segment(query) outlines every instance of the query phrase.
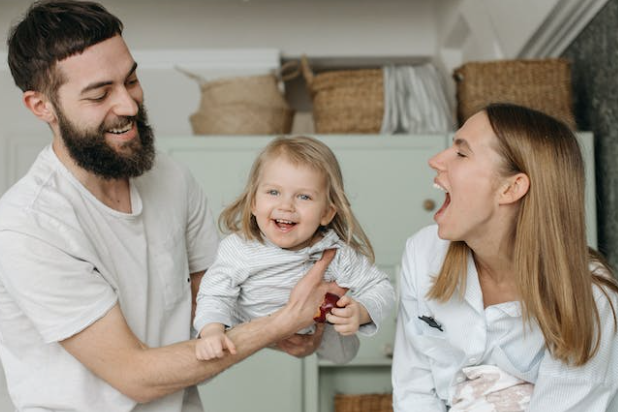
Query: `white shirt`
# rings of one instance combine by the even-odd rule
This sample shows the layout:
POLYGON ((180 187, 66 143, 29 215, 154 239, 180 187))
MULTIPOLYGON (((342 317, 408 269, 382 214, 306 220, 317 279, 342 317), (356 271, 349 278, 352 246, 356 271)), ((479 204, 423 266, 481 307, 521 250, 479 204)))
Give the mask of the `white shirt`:
POLYGON ((0 354, 5 370, 9 392, 16 408, 21 411, 138 411, 159 412, 201 410, 196 390, 180 391, 149 404, 139 405, 94 375, 62 348, 59 342, 83 330, 106 314, 118 302, 131 330, 140 340, 152 348, 190 339, 191 296, 189 274, 206 269, 213 261, 219 239, 203 193, 191 175, 162 154, 158 156, 152 170, 130 181, 132 213, 122 213, 108 207, 96 199, 60 162, 51 148, 47 147, 41 153, 26 176, 10 189, 0 201, 0 354))
MULTIPOLYGON (((256 318, 269 315, 286 304, 293 287, 321 256, 324 250, 336 248, 337 252, 324 275, 325 281, 336 281, 339 286, 349 289, 350 295, 367 309, 373 322, 360 326, 359 333, 369 336, 377 331, 381 322, 391 310, 395 300, 393 287, 387 275, 381 271, 366 258, 341 241, 332 229, 324 233, 324 237, 313 245, 297 251, 282 249, 266 239, 263 244, 258 241, 247 241, 236 233, 226 237, 220 244, 216 261, 202 279, 197 299, 197 305, 194 327, 198 332, 208 323, 216 322, 230 326, 256 318)), ((337 338, 329 335, 336 332, 327 324, 323 343, 317 355, 341 364, 350 360, 339 357, 336 352, 329 354, 326 342, 333 342, 337 338)))
MULTIPOLYGON (((545 346, 543 335, 536 324, 524 326, 519 302, 508 302, 484 308, 481 288, 472 256, 468 259, 466 292, 462 301, 457 295, 444 304, 426 298, 434 277, 439 273, 449 242, 439 239, 435 225, 421 230, 407 241, 403 257, 400 285, 401 299, 397 323, 392 374, 394 395, 393 399, 395 412, 424 411, 446 411, 457 384, 465 379, 462 368, 474 365, 495 365, 510 374, 535 385, 528 412, 591 412, 618 411, 618 339, 609 302, 596 286, 594 293, 601 320, 602 334, 598 354, 582 367, 570 367, 553 358, 545 346), (426 316, 438 323, 432 327, 418 316, 426 316)), ((618 297, 612 293, 612 304, 618 309, 618 297)))

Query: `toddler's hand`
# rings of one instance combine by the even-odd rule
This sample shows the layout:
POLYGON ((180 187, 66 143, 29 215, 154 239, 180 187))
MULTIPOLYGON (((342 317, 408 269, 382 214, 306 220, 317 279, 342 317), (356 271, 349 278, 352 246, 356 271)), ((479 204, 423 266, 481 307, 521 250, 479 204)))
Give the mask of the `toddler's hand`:
POLYGON ((232 354, 236 354, 236 349, 234 343, 229 339, 225 333, 223 324, 209 324, 204 327, 200 333, 200 339, 198 339, 196 346, 196 356, 198 360, 208 360, 216 358, 222 358, 226 349, 232 354))
POLYGON ((343 295, 337 303, 338 308, 333 308, 330 314, 326 315, 326 320, 330 323, 334 325, 334 329, 343 336, 347 336, 355 334, 361 325, 370 322, 371 319, 365 307, 357 301, 346 295, 343 295))

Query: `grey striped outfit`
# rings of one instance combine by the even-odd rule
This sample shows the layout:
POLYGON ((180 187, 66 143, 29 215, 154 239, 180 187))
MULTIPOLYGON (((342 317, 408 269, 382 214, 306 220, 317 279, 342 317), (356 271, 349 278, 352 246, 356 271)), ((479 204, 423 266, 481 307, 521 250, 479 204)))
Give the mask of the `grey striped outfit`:
MULTIPOLYGON (((366 258, 341 241, 333 230, 327 230, 323 238, 311 246, 298 251, 282 249, 266 239, 264 244, 257 241, 248 241, 236 234, 229 235, 220 243, 216 260, 202 280, 197 298, 197 309, 194 324, 195 330, 200 331, 206 324, 215 322, 231 326, 272 313, 285 305, 294 286, 321 256, 324 249, 337 249, 336 255, 323 278, 328 281, 336 281, 339 286, 349 288, 349 294, 366 308, 373 322, 360 326, 359 333, 370 336, 376 333, 381 322, 391 310, 395 299, 394 290, 387 275, 381 271, 366 258)), ((342 337, 328 324, 317 356, 343 364, 355 356, 359 344, 356 336, 342 337)), ((298 333, 312 333, 309 328, 298 333)))

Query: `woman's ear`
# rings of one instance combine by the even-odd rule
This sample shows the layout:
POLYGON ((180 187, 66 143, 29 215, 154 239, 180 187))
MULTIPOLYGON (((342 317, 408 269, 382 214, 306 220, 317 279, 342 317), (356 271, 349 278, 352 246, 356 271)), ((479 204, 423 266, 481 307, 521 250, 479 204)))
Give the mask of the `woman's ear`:
POLYGON ((38 118, 48 123, 51 123, 57 120, 53 105, 47 96, 40 92, 30 90, 23 93, 22 99, 26 107, 38 118))
POLYGON ((337 212, 337 210, 335 206, 331 204, 327 208, 324 213, 320 222, 321 226, 327 226, 332 220, 335 216, 337 212))
POLYGON ((514 203, 518 201, 528 192, 530 184, 529 178, 526 174, 522 173, 518 173, 512 176, 511 176, 506 179, 506 184, 504 185, 500 194, 500 204, 509 204, 514 203))

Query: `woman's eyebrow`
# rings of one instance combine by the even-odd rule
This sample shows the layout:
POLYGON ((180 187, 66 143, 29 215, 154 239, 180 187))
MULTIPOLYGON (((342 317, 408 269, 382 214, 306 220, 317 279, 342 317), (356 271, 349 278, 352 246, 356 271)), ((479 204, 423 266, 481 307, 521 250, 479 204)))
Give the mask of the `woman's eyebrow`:
POLYGON ((469 144, 465 139, 461 138, 454 138, 453 141, 454 145, 455 145, 468 151, 473 152, 470 145, 469 144))

